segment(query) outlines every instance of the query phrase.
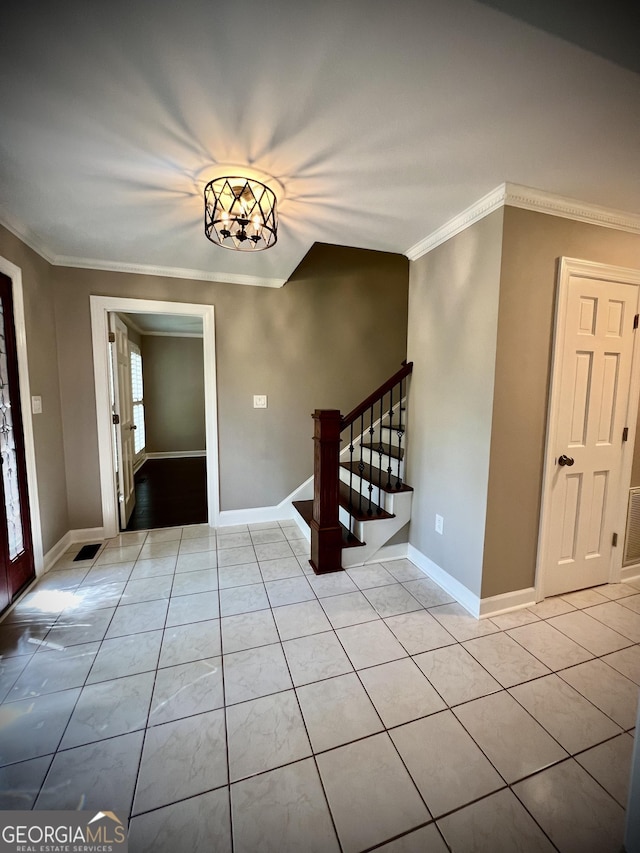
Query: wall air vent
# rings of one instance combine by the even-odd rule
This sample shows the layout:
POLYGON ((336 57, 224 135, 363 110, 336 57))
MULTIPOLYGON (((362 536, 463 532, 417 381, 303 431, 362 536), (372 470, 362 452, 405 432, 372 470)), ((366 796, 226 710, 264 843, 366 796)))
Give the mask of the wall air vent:
POLYGON ((631 488, 629 495, 628 509, 623 564, 624 566, 640 562, 640 488, 631 488))

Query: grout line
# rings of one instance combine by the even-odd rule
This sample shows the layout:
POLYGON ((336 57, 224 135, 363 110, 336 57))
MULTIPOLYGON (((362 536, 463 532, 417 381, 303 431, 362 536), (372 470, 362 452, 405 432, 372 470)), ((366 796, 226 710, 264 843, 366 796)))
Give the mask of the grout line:
MULTIPOLYGON (((147 711, 147 718, 146 723, 144 727, 144 729, 137 729, 133 731, 138 731, 143 730, 144 732, 144 736, 140 754, 140 758, 138 764, 138 772, 137 772, 133 790, 132 801, 132 803, 130 811, 130 816, 132 811, 132 810, 138 781, 139 774, 142 761, 142 755, 144 751, 144 744, 146 740, 146 733, 148 729, 152 727, 150 723, 149 722, 149 716, 151 708, 153 697, 153 693, 155 689, 155 686, 158 673, 158 670, 162 668, 159 664, 160 664, 160 657, 164 640, 166 630, 167 630, 167 623, 170 604, 172 600, 177 599, 178 599, 185 596, 175 596, 169 595, 171 596, 167 599, 151 599, 150 601, 156 600, 160 600, 167 601, 167 606, 165 611, 164 624, 162 629, 155 629, 156 630, 162 630, 163 634, 162 641, 160 647, 158 651, 158 656, 155 668, 155 671, 154 684, 150 694, 149 703, 149 707, 147 711)), ((95 653, 93 662, 86 675, 85 676, 83 684, 79 687, 79 690, 78 699, 70 715, 64 730, 58 743, 58 746, 52 756, 50 764, 46 774, 45 775, 44 780, 41 786, 37 795, 36 794, 36 799, 40 794, 41 792, 47 777, 49 775, 53 761, 58 753, 59 752, 66 752, 71 749, 78 748, 76 747, 69 747, 68 749, 62 750, 59 747, 63 737, 67 729, 74 712, 77 705, 77 702, 82 694, 82 692, 85 686, 87 686, 87 680, 92 670, 99 653, 102 649, 106 639, 106 634, 108 631, 115 617, 116 611, 117 611, 119 607, 125 607, 129 605, 125 604, 121 604, 120 602, 122 601, 122 597, 121 597, 117 604, 114 607, 113 612, 101 640, 97 641, 87 641, 90 643, 94 642, 98 642, 98 647, 96 653, 95 653)), ((225 686, 224 679, 225 681, 224 669, 224 665, 222 665, 222 671, 223 691, 223 695, 225 703, 222 710, 223 710, 225 717, 225 740, 227 755, 227 764, 228 782, 226 786, 229 789, 229 807, 230 827, 231 843, 233 846, 233 834, 231 822, 232 821, 231 802, 231 780, 230 775, 229 756, 228 735, 228 733, 226 725, 226 708, 229 707, 233 707, 238 704, 243 704, 241 703, 236 703, 235 702, 233 706, 227 706, 226 703, 226 695, 225 686)), ((538 775, 538 774, 543 772, 551 767, 556 766, 572 759, 575 761, 575 757, 576 755, 580 755, 584 753, 597 746, 599 746, 610 741, 612 741, 621 736, 624 733, 621 729, 620 733, 619 733, 608 738, 603 741, 599 742, 598 744, 594 744, 581 750, 580 752, 575 753, 575 755, 568 756, 567 758, 562 759, 559 761, 554 763, 548 767, 538 770, 533 773, 519 779, 514 782, 507 785, 505 786, 511 790, 512 786, 532 776, 538 775)), ((340 744, 334 747, 333 747, 329 750, 323 750, 319 752, 318 753, 314 752, 312 745, 311 748, 312 752, 312 756, 307 756, 301 759, 297 759, 297 760, 292 762, 288 762, 284 765, 279 765, 282 766, 287 766, 290 764, 298 763, 302 761, 307 760, 308 757, 313 757, 316 768, 316 770, 320 779, 321 784, 329 812, 334 828, 335 831, 336 829, 336 837, 337 835, 337 831, 335 826, 335 822, 333 820, 333 816, 331 812, 331 810, 328 804, 328 801, 322 778, 320 775, 318 766, 316 758, 316 755, 325 753, 326 752, 336 750, 342 748, 342 747, 348 745, 346 744, 340 744)), ((269 610, 270 613, 276 627, 277 632, 279 639, 280 637, 278 645, 282 648, 284 654, 284 641, 285 643, 286 641, 282 639, 282 635, 279 627, 278 626, 277 622, 275 619, 275 612, 280 606, 284 607, 285 606, 290 606, 290 604, 294 605, 299 603, 301 604, 306 602, 295 602, 287 603, 280 605, 275 605, 271 604, 270 600, 267 595, 268 604, 266 607, 258 609, 260 610, 258 611, 247 611, 236 614, 231 614, 234 615, 246 615, 247 612, 261 612, 265 610, 269 610)), ((356 623, 356 625, 352 625, 342 626, 345 627, 355 627, 360 624, 370 624, 374 622, 380 622, 384 623, 387 628, 391 633, 403 649, 405 653, 402 657, 397 659, 398 660, 403 660, 407 658, 411 660, 415 663, 414 658, 417 655, 412 655, 408 653, 406 647, 402 644, 393 631, 393 630, 390 626, 386 624, 385 619, 386 618, 392 618, 390 617, 384 617, 379 613, 377 613, 374 618, 373 617, 370 621, 363 623, 356 623)), ((222 664, 224 663, 224 650, 222 640, 222 619, 225 618, 229 618, 227 617, 223 617, 221 611, 221 591, 218 584, 218 586, 217 593, 219 610, 218 617, 218 627, 220 638, 220 656, 222 664)), ((387 663, 391 663, 393 661, 384 661, 380 663, 372 664, 369 666, 361 668, 361 670, 357 670, 356 670, 354 666, 352 671, 357 675, 359 682, 362 686, 374 709, 378 715, 379 718, 380 716, 377 711, 377 708, 375 708, 375 704, 373 703, 369 694, 364 685, 360 676, 360 671, 365 669, 369 669, 374 668, 378 666, 381 666, 387 663)), ((353 664, 346 650, 340 640, 340 636, 338 634, 338 628, 334 627, 332 623, 330 621, 330 626, 331 626, 328 630, 314 633, 312 634, 306 634, 301 637, 291 638, 294 639, 303 639, 304 637, 311 636, 315 636, 319 633, 326 633, 333 632, 336 636, 340 645, 343 649, 351 665, 353 666, 353 664)), ((427 717, 431 716, 431 714, 427 714, 410 721, 407 723, 399 724, 395 726, 388 727, 384 725, 384 721, 380 718, 383 728, 383 732, 387 734, 389 736, 389 732, 404 725, 406 725, 416 721, 416 720, 423 719, 427 717)), ((309 737, 308 729, 307 726, 306 721, 302 712, 302 711, 298 697, 297 690, 296 686, 293 684, 293 680, 291 677, 292 683, 292 689, 294 690, 298 704, 298 705, 305 730, 310 744, 311 745, 311 741, 309 737)), ((324 598, 332 598, 337 596, 323 596, 321 599, 320 595, 319 597, 311 585, 310 583, 309 585, 314 593, 314 598, 312 599, 307 599, 319 603, 321 607, 325 613, 324 608, 322 603, 324 598)), ((34 658, 34 655, 29 655, 29 659, 25 665, 26 666, 22 667, 18 675, 9 690, 9 693, 26 668, 34 658)), ((455 705, 449 705, 449 703, 445 701, 443 696, 442 698, 445 703, 446 707, 447 708, 442 710, 446 710, 453 712, 452 711, 453 708, 458 707, 472 701, 477 701, 476 699, 470 700, 468 700, 462 703, 458 703, 455 705)), ((55 619, 52 620, 52 623, 46 633, 44 634, 43 639, 47 638, 46 637, 52 629, 54 624, 56 624, 62 615, 63 614, 57 614, 55 618, 55 619)), ((474 802, 476 802, 482 799, 486 798, 487 797, 482 797, 474 801, 467 803, 466 803, 458 808, 453 810, 446 814, 452 814, 470 805, 474 802)), ((100 739, 99 741, 92 741, 89 743, 100 743, 98 742, 109 740, 116 737, 120 737, 124 734, 134 733, 132 732, 125 732, 118 735, 115 735, 111 736, 113 737, 100 739)), ((354 741, 350 741, 349 743, 353 743, 359 741, 367 739, 367 738, 377 736, 377 734, 381 734, 382 732, 376 732, 376 733, 369 735, 364 736, 360 738, 355 739, 354 741)), ((429 613, 433 616, 434 615, 430 613, 430 608, 424 605, 420 602, 418 602, 420 605, 420 609, 415 611, 409 611, 415 613, 422 611, 421 610, 427 611, 425 612, 429 613)), ((559 670, 552 670, 553 674, 558 674, 560 678, 560 672, 566 669, 569 669, 582 664, 579 663, 577 664, 573 664, 568 667, 564 667, 559 670)), ((418 791, 419 794, 423 800, 424 803, 424 801, 416 784, 413 780, 413 778, 408 770, 404 764, 404 762, 402 758, 403 757, 399 755, 401 761, 413 783, 418 791)), ((524 708, 525 712, 529 714, 529 715, 542 729, 546 731, 546 730, 542 724, 536 719, 534 715, 525 708, 524 708)), ((135 566, 136 566, 138 560, 134 561, 134 562, 128 575, 128 579, 125 583, 125 589, 126 587, 126 583, 128 583, 131 578, 132 574, 135 570, 135 566)), ((435 691, 437 695, 441 695, 437 689, 431 683, 426 675, 420 669, 420 671, 423 676, 435 691)), ((467 642, 462 640, 457 640, 457 638, 453 637, 452 638, 453 642, 447 645, 453 645, 454 643, 465 648, 463 645, 463 642, 467 642)), ((405 833, 403 833, 395 837, 400 838, 409 835, 417 829, 420 827, 415 827, 405 833)), ((509 692, 509 688, 506 688, 501 685, 500 686, 500 690, 495 692, 502 692, 507 693, 510 697, 515 699, 516 697, 512 696, 509 692)), ((606 713, 587 698, 588 697, 583 697, 585 700, 602 713, 606 713)), ((524 646, 523 647, 522 643, 518 643, 517 639, 512 637, 511 639, 514 639, 518 644, 520 646, 523 648, 530 654, 535 658, 538 659, 538 658, 524 646)), ((478 748, 485 757, 489 760, 488 758, 478 743, 477 745, 476 742, 474 738, 469 734, 474 744, 476 744, 478 748)), ((527 682, 520 682, 523 683, 529 683, 529 681, 532 681, 539 680, 544 677, 548 677, 547 676, 552 673, 549 673, 545 675, 542 675, 534 679, 528 679, 527 682)), ((598 782, 597 778, 595 781, 599 784, 602 789, 615 801, 615 798, 607 791, 606 790, 602 784, 598 782)), ((288 580, 295 579, 299 580, 301 576, 299 575, 295 575, 291 577, 293 578, 283 578, 278 580, 288 580)), ((289 672, 290 678, 291 676, 291 672, 288 659, 287 658, 285 653, 284 658, 289 672)), ((388 839, 373 847, 367 849, 371 849, 372 850, 377 848, 375 847, 379 847, 382 845, 388 843, 389 839, 388 839)), ((270 644, 272 643, 263 643, 258 646, 252 647, 250 648, 258 648, 263 647, 267 645, 276 645, 276 643, 270 644)), ((175 582, 176 571, 175 567, 174 570, 172 574, 173 578, 171 592, 173 591, 173 586, 175 582)), ((187 625, 194 624, 199 624, 199 621, 211 621, 209 620, 201 620, 197 621, 193 621, 185 623, 183 623, 187 625)), ((507 633, 507 630, 514 630, 512 629, 507 629, 503 630, 499 629, 496 633, 500 633, 507 634, 507 636, 511 636, 507 633)), ((272 768, 266 771, 262 771, 258 774, 254 774, 257 775, 263 775, 263 773, 267 773, 279 768, 272 768)), ((365 598, 367 598, 366 594, 366 590, 360 589, 360 587, 357 591, 364 595, 365 598)), ((626 648, 630 648, 634 646, 637 646, 638 644, 631 641, 630 642, 629 646, 625 647, 626 648)), ((592 656, 591 660, 597 659, 601 659, 605 655, 601 655, 597 656, 592 656)), ((484 669, 491 675, 491 674, 483 665, 483 664, 478 661, 475 662, 484 669)), ((197 593, 188 592, 183 595, 198 595, 203 594, 198 592, 197 593)), ((266 592, 266 588, 267 590, 266 583, 263 579, 263 582, 259 585, 262 586, 266 592)), ((190 714, 186 716, 188 717, 180 718, 181 719, 186 719, 189 717, 193 716, 197 716, 200 714, 190 714)), ((312 683, 318 683, 321 681, 328 680, 326 679, 318 679, 314 682, 309 682, 312 683)), ((434 649, 429 649, 426 651, 434 651, 438 648, 446 648, 446 646, 442 646, 444 647, 437 647, 434 649)), ((229 587, 229 589, 242 589, 244 585, 243 586, 237 587, 229 587)), ((88 568, 85 577, 85 579, 89 572, 94 566, 88 568)), ((220 788, 225 786, 218 786, 215 788, 208 789, 211 790, 216 790, 220 788)), ((135 602, 132 604, 144 604, 149 602, 135 602)), ((424 824, 421 825, 425 826, 428 825, 434 821, 429 821, 424 824)), ((282 692, 284 691, 276 691, 276 693, 272 694, 264 694, 267 695, 277 695, 277 693, 282 692)), ((438 623, 446 632, 446 628, 439 622, 438 623)), ((130 634, 122 635, 123 636, 135 636, 135 632, 134 634, 130 634)), ((104 682, 92 682, 95 683, 107 683, 105 682, 113 679, 106 679, 106 681, 104 682)), ((202 792, 193 796, 201 796, 202 794, 207 792, 202 792)), ((619 603, 619 599, 612 601, 612 603, 619 603)), ((349 593, 338 593, 338 597, 340 595, 345 595, 349 593)), ((521 707, 525 707, 520 704, 516 698, 516 701, 520 707, 521 707)), ((402 583, 398 581, 394 578, 394 583, 402 583)), ((337 676, 331 676, 331 678, 336 678, 341 676, 335 675, 337 676)), ((251 699, 247 699, 249 700, 242 700, 246 702, 250 701, 254 701, 251 699)), ((370 587, 372 588, 367 587, 367 589, 374 589, 378 587, 370 587)), ((568 638, 573 642, 577 642, 570 637, 568 638)), ((439 820, 446 815, 442 815, 437 819, 439 820)), ((13 764, 18 764, 23 762, 13 762, 13 764)), ((485 796, 492 796, 490 795, 497 792, 490 792, 492 793, 485 796)), ((192 799, 192 797, 183 798, 186 800, 189 799, 192 799)), ((390 584, 388 585, 384 585, 379 588, 385 588, 383 587, 385 586, 389 586, 390 584)), ((582 695, 579 690, 577 691, 581 697, 582 695)), ((151 580, 154 578, 148 578, 144 580, 151 580)), ((434 607, 443 606, 441 605, 434 605, 434 607)), ((612 669, 615 672, 619 672, 613 668, 612 666, 612 669)), ((555 740, 551 734, 549 732, 549 736, 550 736, 555 740)), ((550 616, 546 618, 549 619, 554 617, 550 616)), ((150 809, 152 810, 147 810, 150 811, 154 811, 157 809, 150 809)), ((224 567, 233 569, 235 567, 224 567)), ((254 586, 258 586, 258 584, 253 584, 253 587, 254 586)), ((148 633, 148 631, 144 631, 146 632, 139 632, 142 633, 148 633)), ((119 637, 117 638, 108 638, 111 639, 119 639, 119 637)), ((605 654, 610 654, 613 652, 608 652, 605 654)), ((146 672, 152 671, 154 670, 146 670, 146 672)), ((157 808, 162 808, 165 806, 160 806, 157 808)), ((78 688, 67 688, 70 689, 78 689, 78 688)), ((176 559, 176 568, 177 566, 177 557, 176 559)), ((68 648, 73 648, 73 646, 69 646, 68 648)), ((133 675, 137 675, 141 673, 136 673, 133 675)), ((619 674, 624 676, 622 677, 627 677, 622 674, 618 673, 619 674)), ((393 744, 393 739, 389 738, 392 742, 393 744)), ((526 811, 528 812, 524 806, 524 804, 522 804, 526 811)), ((108 609, 106 608, 97 608, 100 609, 108 609)), ((52 695, 50 694, 41 694, 44 695, 52 695)), ((478 699, 481 698, 485 698, 483 697, 477 697, 478 699)), ((6 702, 6 696, 5 699, 3 703, 6 702)), ((586 611, 586 608, 581 609, 586 611)), ((395 614, 398 615, 405 615, 403 614, 395 614)), ((79 645, 83 645, 84 643, 80 644, 76 644, 79 645)), ((503 791, 503 788, 498 789, 503 791)), ((165 575, 160 576, 164 578, 165 575)), ((38 652, 33 653, 37 655, 38 652)), ((422 652, 418 653, 416 654, 422 654, 422 652)), ((85 744, 80 745, 84 747, 85 744)), ((175 802, 179 802, 182 800, 179 800, 175 802)), ((307 583, 309 583, 308 579, 307 578, 307 583)), ((543 621, 547 621, 546 619, 544 620, 540 620, 543 621)), ((487 694, 490 695, 496 695, 494 694, 487 694)), ((564 749, 561 744, 559 745, 564 749)), ((211 590, 212 593, 215 590, 211 590)), ((428 809, 428 806, 425 801, 425 803, 426 804, 428 809)), ((436 827, 439 831, 440 831, 438 827, 436 827)), ((117 565, 122 565, 120 564, 114 564, 117 565)), ((154 629, 150 629, 151 631, 154 630, 154 629)), ((127 677, 125 676, 119 676, 122 677, 127 677)), ((252 586, 252 585, 246 585, 248 586, 252 586)), ((80 587, 76 587, 75 589, 76 589, 80 587)), ((468 650, 464 649, 468 652, 469 654, 468 650)), ((585 772, 587 772, 588 773, 589 772, 585 770, 585 772)), ((269 544, 273 544, 271 543, 266 543, 269 544)), ((263 698, 261 697, 256 697, 259 698, 263 698)), ((207 713, 205 712, 200 712, 203 713, 207 713)), ((278 559, 280 558, 276 558, 274 559, 278 559)), ((86 586, 90 586, 92 585, 88 585, 86 586)), ((600 624, 604 624, 606 623, 602 623, 600 624)), ((513 685, 511 686, 515 686, 517 685, 513 685)), ((56 692, 58 691, 54 691, 52 692, 56 692)), ((13 701, 17 701, 19 700, 15 700, 13 701)), ((439 712, 435 712, 433 713, 437 713, 439 712)), ((395 744, 394 742, 394 746, 395 748, 395 744)), ((35 757, 39 757, 41 756, 37 756, 35 757)), ((12 765, 8 765, 6 766, 10 766, 12 765)), ((517 800, 521 802, 519 799, 517 800)), ((167 804, 165 805, 169 805, 171 804, 167 804)), ((564 632, 560 632, 563 633, 564 635, 564 632)), ((588 653, 592 654, 591 652, 588 653)), ((543 661, 540 662, 544 663, 543 661)), ((137 558, 140 559, 140 557, 137 558)), ((197 552, 200 553, 202 552, 197 552)), ((124 595, 124 590, 123 593, 124 595)), ((203 591, 206 592, 208 591, 203 591)), ((177 627, 179 626, 174 626, 177 627)), ((609 627, 611 626, 606 626, 609 627)), ((560 629, 555 629, 558 630, 560 629)), ((616 629, 611 629, 614 630, 616 629)), ((576 644, 579 645, 581 644, 576 644)), ((588 660, 587 663, 589 662, 588 660)), ((572 688, 575 689, 577 688, 572 688)), ((397 752, 397 747, 396 750, 397 752)), ((590 775, 592 774, 587 774, 590 775)), ((35 799, 34 802, 35 804, 35 799)), ((537 820, 536 823, 537 825, 537 820)))

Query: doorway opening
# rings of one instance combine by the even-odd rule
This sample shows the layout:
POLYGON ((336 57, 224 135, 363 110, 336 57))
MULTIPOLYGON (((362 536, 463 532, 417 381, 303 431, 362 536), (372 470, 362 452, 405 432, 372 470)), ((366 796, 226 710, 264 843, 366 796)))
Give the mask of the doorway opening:
MULTIPOLYGON (((123 426, 129 430, 127 438, 132 435, 136 425, 134 416, 125 418, 123 424, 114 425, 114 404, 110 383, 114 364, 110 361, 109 327, 110 315, 131 316, 139 327, 143 327, 150 315, 162 315, 167 320, 182 318, 188 322, 200 324, 202 339, 204 418, 204 446, 201 451, 178 454, 178 458, 200 457, 205 469, 206 523, 215 527, 219 514, 219 491, 214 320, 214 306, 112 297, 90 296, 91 314, 101 489, 104 534, 105 538, 113 537, 122 529, 126 529, 131 516, 130 512, 121 513, 122 503, 126 496, 120 486, 123 474, 116 475, 116 468, 126 462, 130 467, 130 488, 132 492, 134 481, 134 442, 130 442, 131 454, 118 455, 117 426, 123 426)), ((151 458, 144 464, 142 471, 157 459, 151 458)), ((176 455, 159 453, 159 457, 176 455)))

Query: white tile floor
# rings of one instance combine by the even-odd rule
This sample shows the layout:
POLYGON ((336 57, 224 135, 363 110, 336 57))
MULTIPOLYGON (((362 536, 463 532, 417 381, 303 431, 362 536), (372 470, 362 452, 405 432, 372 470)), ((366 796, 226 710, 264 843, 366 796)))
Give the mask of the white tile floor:
POLYGON ((94 560, 75 562, 75 545, 0 623, 0 809, 111 809, 130 818, 130 850, 160 853, 179 850, 251 853, 356 851, 487 853, 545 851, 620 851, 640 675, 640 583, 609 585, 552 599, 525 610, 478 622, 407 560, 396 560, 317 578, 309 572, 307 544, 293 522, 212 531, 204 525, 127 534, 105 543, 94 560))

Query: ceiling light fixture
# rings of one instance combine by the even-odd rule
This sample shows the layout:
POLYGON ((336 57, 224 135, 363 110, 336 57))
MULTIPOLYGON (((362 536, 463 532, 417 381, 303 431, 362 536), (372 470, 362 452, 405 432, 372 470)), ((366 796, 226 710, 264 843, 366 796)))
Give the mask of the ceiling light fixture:
POLYGON ((241 251, 260 251, 273 246, 277 240, 277 228, 276 197, 273 191, 263 183, 251 178, 225 176, 212 180, 204 187, 205 215, 205 235, 212 242, 225 248, 241 251))

